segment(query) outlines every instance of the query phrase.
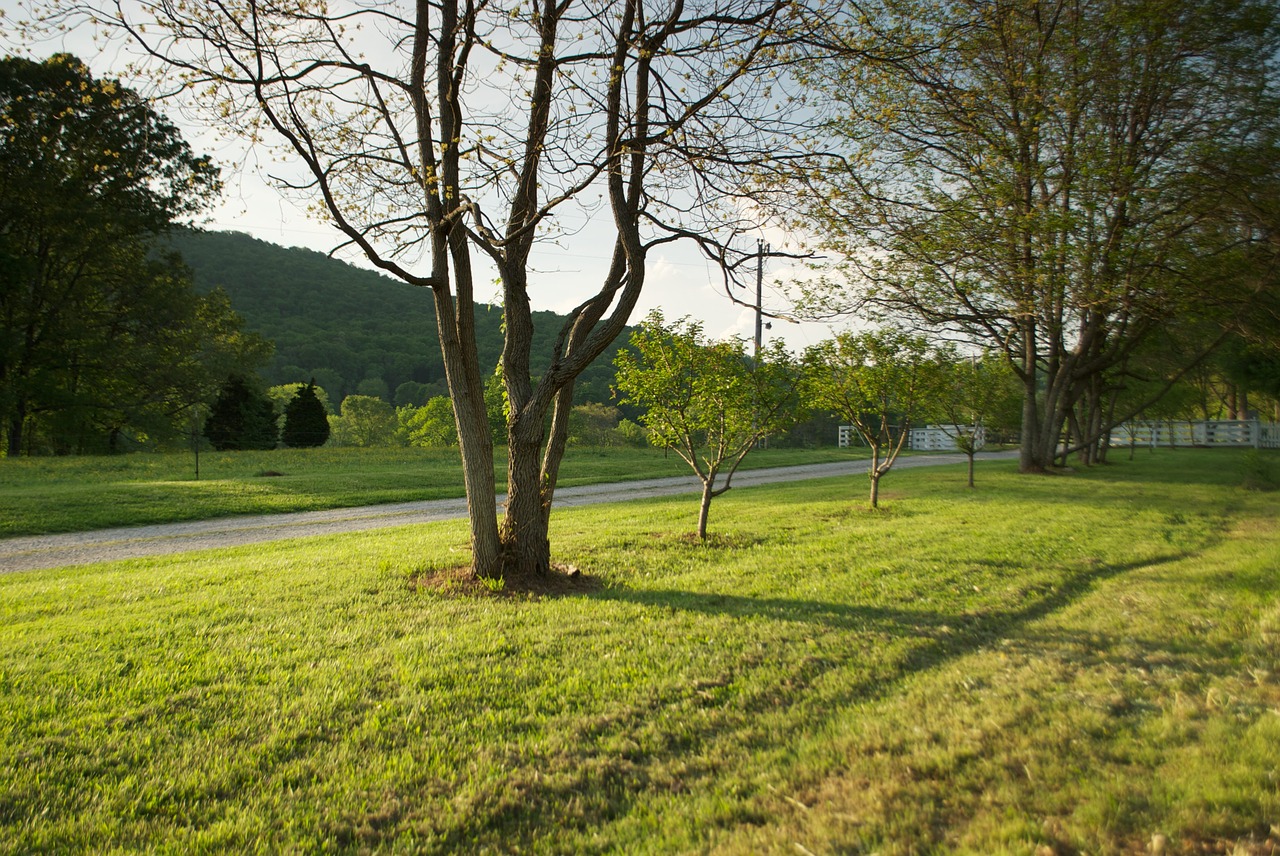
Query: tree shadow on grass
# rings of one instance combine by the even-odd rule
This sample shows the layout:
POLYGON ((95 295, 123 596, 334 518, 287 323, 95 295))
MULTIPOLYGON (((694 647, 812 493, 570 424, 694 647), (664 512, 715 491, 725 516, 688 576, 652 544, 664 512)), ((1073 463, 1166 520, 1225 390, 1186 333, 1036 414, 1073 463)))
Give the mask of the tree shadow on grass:
MULTIPOLYGON (((1177 561, 1185 557, 1175 554, 1149 561, 1096 566, 1078 571, 1012 610, 947 611, 849 604, 806 599, 756 597, 666 589, 605 588, 584 596, 591 599, 731 618, 754 618, 815 625, 831 630, 912 639, 888 668, 875 670, 837 690, 825 689, 823 710, 845 708, 886 698, 916 675, 1011 637, 1030 650, 1063 642, 1048 635, 1038 642, 1025 626, 1073 604, 1090 593, 1099 582, 1133 571, 1177 561)), ((471 808, 467 821, 445 832, 446 846, 501 840, 504 846, 534 846, 548 824, 593 829, 627 814, 645 792, 671 789, 664 767, 680 757, 690 762, 684 788, 699 788, 697 779, 716 774, 696 769, 696 760, 722 729, 711 718, 662 752, 648 756, 615 757, 600 748, 609 734, 620 734, 640 726, 655 713, 651 710, 636 710, 580 734, 572 767, 554 780, 519 776, 510 783, 520 798, 499 787, 471 808), (563 816, 565 805, 577 806, 572 817, 563 816)), ((708 693, 704 705, 711 708, 727 704, 737 709, 731 716, 748 717, 777 705, 765 697, 721 702, 708 693)), ((841 666, 838 662, 821 659, 797 666, 812 673, 793 675, 801 690, 822 673, 841 666)), ((761 738, 775 745, 789 736, 775 733, 761 738)), ((654 705, 678 704, 688 699, 655 699, 654 705)), ((747 800, 736 811, 750 812, 747 800)), ((525 759, 525 765, 541 763, 536 759, 525 759)))

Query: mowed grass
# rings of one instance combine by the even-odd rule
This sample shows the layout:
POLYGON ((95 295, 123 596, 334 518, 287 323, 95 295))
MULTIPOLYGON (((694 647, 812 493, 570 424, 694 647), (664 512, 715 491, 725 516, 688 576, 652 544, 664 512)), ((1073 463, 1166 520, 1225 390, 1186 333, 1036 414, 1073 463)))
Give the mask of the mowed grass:
MULTIPOLYGON (((465 495, 457 449, 373 448, 323 448, 200 454, 200 480, 195 479, 194 458, 190 453, 146 454, 65 458, 0 458, 0 537, 75 531, 237 515, 314 510, 361 505, 458 497, 465 495)), ((572 448, 565 457, 558 485, 566 486, 690 474, 687 467, 677 456, 658 449, 572 448)), ((761 449, 746 458, 744 469, 865 458, 865 449, 761 449)), ((494 474, 500 491, 505 484, 506 449, 498 448, 494 474)))
POLYGON ((963 467, 893 472, 885 479, 882 512, 865 512, 865 477, 730 491, 713 505, 710 546, 690 543, 697 502, 692 496, 561 511, 553 518, 556 559, 580 567, 591 584, 558 598, 437 590, 418 581, 466 560, 465 527, 448 523, 0 578, 0 852, 527 852, 536 853, 1145 853, 1153 835, 1167 836, 1169 853, 1272 853, 1280 820, 1280 494, 1243 492, 1234 452, 1160 452, 1069 476, 1021 477, 1004 461, 979 467, 977 490, 965 490, 963 467))

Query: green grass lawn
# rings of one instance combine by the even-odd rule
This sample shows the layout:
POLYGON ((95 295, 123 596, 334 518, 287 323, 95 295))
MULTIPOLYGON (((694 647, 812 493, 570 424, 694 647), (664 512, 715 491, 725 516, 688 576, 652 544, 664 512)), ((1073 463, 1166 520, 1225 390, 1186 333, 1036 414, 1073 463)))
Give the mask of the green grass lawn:
POLYGON ((730 491, 712 507, 712 544, 693 545, 694 496, 557 511, 552 544, 557 560, 583 569, 578 588, 558 597, 438 589, 420 583, 465 561, 466 526, 450 523, 0 577, 0 852, 346 852, 1139 854, 1160 834, 1174 853, 1272 853, 1280 833, 1280 494, 1240 490, 1240 454, 1163 450, 1074 475, 1022 477, 1005 461, 979 466, 977 490, 965 490, 963 466, 890 473, 878 514, 865 511, 865 477, 730 491))
MULTIPOLYGON (((188 453, 55 458, 0 458, 0 538, 250 514, 298 511, 464 496, 462 474, 457 449, 323 448, 201 454, 199 481, 194 478, 194 458, 188 453)), ((690 474, 688 467, 674 455, 657 449, 573 448, 566 455, 558 484, 564 486, 690 474)), ((744 469, 865 458, 866 449, 772 449, 755 451, 745 460, 744 469)), ((500 490, 505 486, 505 448, 499 448, 495 474, 500 490)))

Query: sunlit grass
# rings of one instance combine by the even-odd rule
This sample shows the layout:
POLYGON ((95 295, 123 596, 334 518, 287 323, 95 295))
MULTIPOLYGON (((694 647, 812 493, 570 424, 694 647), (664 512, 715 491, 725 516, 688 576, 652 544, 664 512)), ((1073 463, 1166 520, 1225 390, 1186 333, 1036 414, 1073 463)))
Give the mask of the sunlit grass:
MULTIPOLYGON (((349 506, 459 497, 465 492, 457 450, 323 448, 311 450, 285 449, 261 452, 205 453, 200 456, 200 478, 196 480, 192 454, 136 454, 108 457, 0 458, 0 537, 124 526, 235 515, 314 510, 349 506)), ((559 481, 560 487, 644 478, 685 475, 689 471, 677 457, 656 449, 570 448, 559 481)), ((866 456, 859 450, 769 450, 753 452, 744 467, 761 467, 851 459, 866 456)), ((505 485, 506 450, 499 448, 494 477, 499 485, 505 485)))
POLYGON ((1280 495, 1240 491, 1229 452, 1158 454, 1071 476, 1027 478, 1004 463, 986 464, 974 491, 963 488, 963 468, 894 472, 883 512, 866 512, 864 477, 731 491, 715 503, 708 546, 690 543, 697 503, 691 496, 557 512, 553 523, 556 560, 580 567, 595 584, 566 597, 450 596, 415 584, 425 574, 466 561, 464 526, 443 524, 0 577, 0 852, 103 850, 481 852, 803 852, 1135 853, 1160 833, 1181 853, 1264 839, 1280 817, 1280 579, 1280 495))

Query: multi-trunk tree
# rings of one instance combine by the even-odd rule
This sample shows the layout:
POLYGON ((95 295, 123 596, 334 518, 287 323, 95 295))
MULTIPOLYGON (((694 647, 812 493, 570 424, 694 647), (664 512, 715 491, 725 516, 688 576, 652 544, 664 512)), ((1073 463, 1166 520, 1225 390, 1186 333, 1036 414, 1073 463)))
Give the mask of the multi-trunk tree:
POLYGON ((108 4, 52 0, 46 21, 89 18, 116 34, 127 33, 167 80, 175 80, 220 123, 253 139, 281 142, 306 173, 296 184, 351 243, 381 270, 429 290, 434 299, 443 359, 457 423, 470 515, 474 573, 488 577, 545 573, 550 565, 547 526, 576 378, 621 332, 645 284, 646 258, 655 247, 677 239, 733 238, 742 214, 729 202, 739 175, 773 160, 795 140, 786 97, 774 88, 782 47, 795 38, 790 0, 468 2, 463 0, 342 6, 316 2, 144 3, 108 4), (533 297, 558 285, 531 272, 531 255, 540 240, 572 241, 577 234, 608 257, 598 281, 581 299, 559 331, 549 364, 532 365, 533 297), (497 271, 506 331, 501 363, 509 460, 505 517, 498 522, 484 386, 492 367, 479 364, 475 338, 477 288, 490 295, 485 265, 497 271))
POLYGON ((1070 413, 1088 413, 1077 420, 1087 440, 1104 433, 1109 386, 1105 378, 1172 317, 1216 315, 1221 330, 1245 311, 1262 278, 1250 255, 1272 227, 1253 218, 1249 197, 1274 184, 1254 180, 1275 169, 1271 148, 1278 129, 1273 67, 1277 51, 1276 6, 1262 0, 969 0, 940 4, 915 0, 878 0, 817 39, 826 41, 827 56, 812 65, 810 81, 830 96, 831 109, 823 143, 835 150, 826 170, 803 172, 808 223, 830 236, 847 276, 836 296, 857 305, 898 313, 1003 353, 1023 384, 1022 470, 1035 472, 1053 464, 1070 413))

